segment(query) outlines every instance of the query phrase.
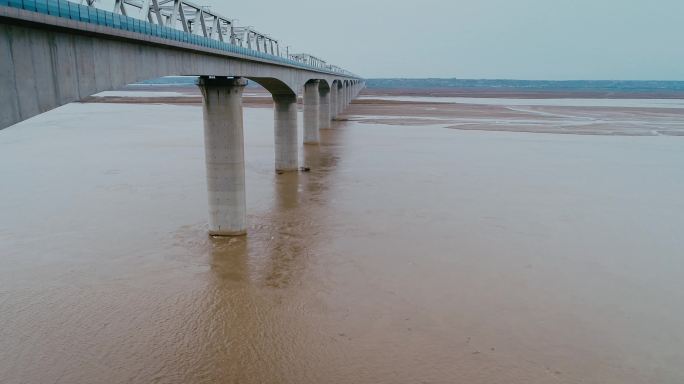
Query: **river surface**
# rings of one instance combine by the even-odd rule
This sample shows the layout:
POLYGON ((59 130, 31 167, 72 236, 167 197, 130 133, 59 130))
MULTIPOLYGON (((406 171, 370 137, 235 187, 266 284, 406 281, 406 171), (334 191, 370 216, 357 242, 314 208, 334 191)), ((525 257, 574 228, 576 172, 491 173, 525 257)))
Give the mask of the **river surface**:
MULTIPOLYGON (((524 106, 550 106, 573 107, 607 107, 630 108, 654 108, 677 109, 684 108, 684 99, 630 99, 618 98, 614 99, 608 98, 593 99, 587 98, 514 98, 507 97, 505 98, 487 97, 451 97, 429 96, 416 96, 369 95, 360 97, 363 99, 437 103, 483 105, 524 106)), ((112 96, 121 94, 126 92, 102 92, 101 96, 112 96)))
POLYGON ((662 136, 645 137, 468 131, 427 124, 421 126, 342 120, 321 133, 322 145, 302 147, 301 160, 312 172, 275 175, 271 109, 245 108, 245 123, 249 235, 243 238, 213 239, 208 237, 201 107, 189 105, 70 104, 0 132, 0 383, 569 383, 684 383, 684 137, 662 136))

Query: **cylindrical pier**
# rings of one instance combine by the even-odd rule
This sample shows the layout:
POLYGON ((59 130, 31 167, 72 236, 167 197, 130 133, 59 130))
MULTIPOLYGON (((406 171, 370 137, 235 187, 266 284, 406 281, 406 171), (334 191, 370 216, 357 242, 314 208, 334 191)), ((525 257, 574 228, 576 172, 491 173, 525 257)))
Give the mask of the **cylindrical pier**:
POLYGON ((217 236, 230 236, 246 234, 246 203, 242 95, 243 89, 247 82, 241 78, 216 77, 212 78, 204 76, 199 78, 198 84, 203 95, 203 114, 208 198, 210 219, 209 224, 209 234, 217 236))
POLYGON ((338 115, 344 113, 345 107, 345 101, 344 90, 345 88, 343 84, 342 86, 338 88, 337 93, 338 91, 338 115))
POLYGON ((335 82, 334 81, 330 90, 330 118, 331 120, 335 119, 338 113, 337 91, 337 83, 335 82))
POLYGON ((298 141, 297 118, 297 100, 296 95, 277 95, 273 94, 274 106, 274 126, 275 148, 275 165, 276 171, 294 171, 298 169, 298 141))
POLYGON ((319 143, 319 98, 320 100, 319 91, 319 80, 311 80, 304 85, 303 99, 304 119, 304 144, 315 144, 319 143))
POLYGON ((330 88, 326 86, 319 88, 319 129, 325 129, 330 128, 331 120, 330 92, 330 88))

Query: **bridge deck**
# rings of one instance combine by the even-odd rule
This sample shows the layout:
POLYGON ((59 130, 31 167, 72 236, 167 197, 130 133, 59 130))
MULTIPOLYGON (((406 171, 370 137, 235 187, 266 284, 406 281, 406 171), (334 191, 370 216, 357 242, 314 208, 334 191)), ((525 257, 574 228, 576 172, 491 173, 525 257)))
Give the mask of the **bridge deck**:
POLYGON ((347 71, 339 69, 330 69, 267 53, 184 31, 96 8, 79 4, 66 0, 0 0, 0 17, 11 16, 9 12, 1 10, 4 7, 33 12, 43 15, 47 15, 90 25, 102 26, 168 41, 172 45, 181 44, 228 53, 246 59, 250 58, 328 74, 349 77, 358 77, 347 71))

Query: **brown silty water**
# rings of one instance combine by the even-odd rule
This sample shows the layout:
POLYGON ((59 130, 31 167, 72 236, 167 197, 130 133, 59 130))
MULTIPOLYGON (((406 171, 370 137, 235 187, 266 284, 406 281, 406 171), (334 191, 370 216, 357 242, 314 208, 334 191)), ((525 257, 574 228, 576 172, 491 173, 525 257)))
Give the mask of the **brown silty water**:
POLYGON ((272 112, 262 100, 246 104, 245 119, 249 236, 214 240, 207 235, 201 110, 197 104, 93 103, 68 105, 0 132, 0 383, 224 383, 502 383, 683 383, 684 299, 681 229, 684 225, 684 139, 661 132, 681 127, 680 110, 647 108, 522 107, 527 113, 500 106, 446 105, 362 100, 352 105, 342 121, 321 132, 321 145, 302 147, 301 160, 312 172, 274 174, 272 112), (595 116, 605 130, 584 135, 519 132, 499 129, 530 121, 547 132, 557 125, 564 130, 589 116, 595 116), (450 129, 465 119, 479 119, 485 130, 450 129), (632 136, 624 129, 652 133, 648 136, 632 136))

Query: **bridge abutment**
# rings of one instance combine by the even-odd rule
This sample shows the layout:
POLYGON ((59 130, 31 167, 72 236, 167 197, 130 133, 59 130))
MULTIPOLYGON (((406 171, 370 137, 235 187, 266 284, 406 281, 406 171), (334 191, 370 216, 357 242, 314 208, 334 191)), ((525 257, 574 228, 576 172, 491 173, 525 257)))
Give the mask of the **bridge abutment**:
POLYGON ((304 86, 303 98, 304 130, 304 144, 318 144, 320 140, 319 129, 319 105, 320 101, 319 88, 319 80, 309 80, 304 86))
POLYGON ((245 235, 246 231, 246 201, 245 178, 244 143, 242 105, 242 94, 247 81, 242 78, 214 77, 203 76, 197 81, 203 95, 203 114, 209 214, 210 214, 209 235, 228 236, 245 235))
POLYGON ((298 140, 297 117, 297 99, 296 95, 277 95, 273 94, 274 106, 274 126, 275 148, 275 165, 276 171, 294 171, 298 169, 298 140))

